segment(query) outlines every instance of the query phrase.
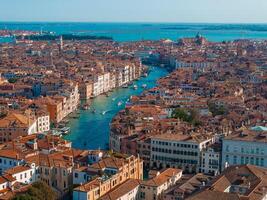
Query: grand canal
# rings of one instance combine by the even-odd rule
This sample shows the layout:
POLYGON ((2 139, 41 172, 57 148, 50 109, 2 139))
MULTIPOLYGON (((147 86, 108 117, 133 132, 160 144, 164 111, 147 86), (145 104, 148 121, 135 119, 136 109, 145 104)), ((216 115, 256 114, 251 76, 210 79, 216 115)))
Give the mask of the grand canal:
POLYGON ((93 108, 97 111, 94 114, 91 109, 87 110, 81 110, 78 118, 72 119, 68 125, 71 129, 71 133, 64 138, 73 142, 73 147, 77 148, 86 149, 102 149, 106 148, 109 140, 109 125, 112 119, 118 112, 124 108, 127 101, 132 95, 136 95, 140 94, 145 90, 142 87, 143 83, 147 85, 147 89, 154 87, 156 85, 156 81, 160 78, 167 75, 168 72, 164 69, 159 67, 150 67, 151 71, 147 77, 142 77, 138 80, 133 83, 138 86, 138 90, 134 90, 131 85, 129 88, 123 88, 117 89, 110 93, 109 98, 103 95, 99 96, 92 100, 91 108, 93 108), (118 102, 122 102, 122 105, 118 106, 118 102), (103 116, 103 111, 105 113, 103 116))

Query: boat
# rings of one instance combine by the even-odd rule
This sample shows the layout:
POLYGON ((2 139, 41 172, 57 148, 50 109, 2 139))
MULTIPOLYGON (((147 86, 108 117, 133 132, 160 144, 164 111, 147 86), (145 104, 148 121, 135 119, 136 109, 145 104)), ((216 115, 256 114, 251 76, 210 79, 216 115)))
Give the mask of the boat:
POLYGON ((60 132, 63 134, 61 135, 65 135, 69 134, 70 130, 70 127, 63 127, 65 128, 60 129, 60 132))
POLYGON ((121 87, 123 88, 128 88, 128 84, 126 84, 121 87))
POLYGON ((137 84, 136 86, 135 84, 133 87, 134 90, 137 90, 138 88, 137 84))
POLYGON ((90 108, 88 104, 84 104, 82 107, 82 110, 88 110, 90 108))
POLYGON ((142 88, 146 88, 148 86, 146 84, 142 84, 142 88))
POLYGON ((107 111, 103 111, 102 114, 103 115, 105 115, 107 111))
POLYGON ((112 98, 112 101, 115 101, 116 99, 117 98, 112 98))
POLYGON ((121 101, 119 101, 117 105, 120 106, 121 106, 123 102, 121 101))
POLYGON ((92 109, 92 113, 96 113, 96 110, 94 109, 92 109))
POLYGON ((79 119, 79 116, 75 115, 75 116, 70 117, 74 119, 79 119))
POLYGON ((149 75, 146 73, 144 73, 143 76, 146 77, 149 75))

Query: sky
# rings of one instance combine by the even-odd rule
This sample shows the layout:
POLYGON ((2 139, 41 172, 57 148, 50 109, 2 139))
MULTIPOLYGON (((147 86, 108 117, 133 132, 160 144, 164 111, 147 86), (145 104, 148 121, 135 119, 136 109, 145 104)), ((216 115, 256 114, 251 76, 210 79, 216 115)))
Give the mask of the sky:
POLYGON ((0 22, 3 21, 40 21, 51 22, 49 21, 59 22, 63 21, 70 22, 174 22, 197 23, 201 22, 206 23, 267 23, 267 0, 0 0, 0 22))

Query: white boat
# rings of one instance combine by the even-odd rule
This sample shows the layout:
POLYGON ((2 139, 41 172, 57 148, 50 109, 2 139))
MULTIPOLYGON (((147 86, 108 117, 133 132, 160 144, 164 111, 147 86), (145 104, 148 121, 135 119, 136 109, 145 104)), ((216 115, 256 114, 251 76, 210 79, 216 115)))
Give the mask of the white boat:
POLYGON ((148 86, 145 84, 143 84, 142 87, 145 88, 148 86))
POLYGON ((117 105, 120 106, 122 105, 122 101, 119 101, 117 105))
POLYGON ((133 89, 137 90, 139 88, 137 87, 139 86, 135 85, 134 84, 133 89))
POLYGON ((60 132, 63 134, 61 135, 67 135, 70 131, 70 127, 65 127, 61 129, 60 128, 60 132))
POLYGON ((102 115, 105 115, 106 113, 106 111, 104 111, 103 110, 102 115))
POLYGON ((115 101, 116 99, 117 98, 112 98, 112 101, 115 101))

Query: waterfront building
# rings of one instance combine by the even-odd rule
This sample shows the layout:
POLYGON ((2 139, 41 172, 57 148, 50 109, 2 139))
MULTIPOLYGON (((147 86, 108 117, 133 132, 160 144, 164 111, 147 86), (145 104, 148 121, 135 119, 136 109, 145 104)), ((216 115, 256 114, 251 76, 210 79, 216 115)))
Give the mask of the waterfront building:
POLYGON ((44 113, 39 112, 37 115, 37 131, 38 133, 47 132, 50 130, 50 117, 48 112, 42 112, 44 113))
POLYGON ((245 164, 249 164, 267 168, 267 132, 263 130, 258 131, 257 129, 255 130, 243 130, 237 131, 223 139, 222 144, 222 161, 221 165, 222 169, 226 168, 227 166, 245 164))
POLYGON ((44 104, 46 106, 47 110, 49 113, 49 117, 52 123, 56 124, 63 120, 64 117, 63 106, 62 102, 58 99, 55 99, 51 97, 44 97, 46 98, 41 98, 37 100, 35 101, 37 101, 44 104))
POLYGON ((111 89, 109 84, 110 82, 110 73, 103 73, 105 74, 100 74, 95 76, 93 82, 93 96, 95 97, 99 95, 109 91, 111 89))
POLYGON ((203 134, 195 134, 190 135, 180 134, 163 134, 151 137, 151 150, 150 167, 163 168, 168 168, 170 167, 183 169, 183 171, 190 172, 199 172, 201 167, 201 155, 204 149, 206 149, 210 144, 214 143, 214 137, 203 134))
POLYGON ((89 82, 80 82, 79 85, 79 89, 80 99, 85 100, 90 99, 92 97, 93 89, 93 83, 89 82))

